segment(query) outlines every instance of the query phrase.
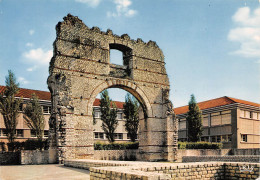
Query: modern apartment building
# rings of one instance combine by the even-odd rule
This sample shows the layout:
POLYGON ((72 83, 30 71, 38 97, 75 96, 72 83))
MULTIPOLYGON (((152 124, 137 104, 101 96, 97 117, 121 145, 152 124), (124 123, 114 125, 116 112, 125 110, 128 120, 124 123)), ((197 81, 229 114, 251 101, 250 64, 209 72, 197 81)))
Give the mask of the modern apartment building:
MULTIPOLYGON (((18 117, 18 122, 16 131, 17 135, 16 141, 20 141, 20 142, 24 141, 28 139, 36 138, 36 136, 35 132, 28 127, 23 117, 22 109, 30 99, 33 93, 37 95, 39 99, 39 103, 41 104, 43 111, 45 120, 45 124, 44 137, 48 139, 48 135, 49 125, 48 123, 51 111, 51 95, 49 92, 43 91, 35 90, 20 88, 19 92, 16 96, 16 98, 22 98, 23 102, 20 107, 21 112, 18 117)), ((116 142, 124 141, 128 141, 131 139, 127 136, 127 132, 125 130, 125 120, 123 114, 123 102, 119 102, 115 101, 115 103, 118 109, 117 118, 118 122, 118 126, 116 130, 115 137, 116 142)), ((96 141, 100 141, 107 142, 107 139, 101 127, 102 123, 100 117, 99 102, 100 104, 99 99, 96 99, 93 104, 94 110, 94 114, 96 122, 94 125, 94 140, 96 141)), ((0 113, 0 142, 8 142, 4 123, 3 117, 0 113)), ((4 91, 5 87, 6 86, 0 86, 0 93, 4 91)))
MULTIPOLYGON (((248 148, 260 148, 260 104, 224 96, 222 97, 198 103, 198 105, 202 112, 203 120, 202 118, 203 126, 203 134, 200 141, 215 142, 222 142, 224 148, 235 148, 239 149, 248 148)), ((188 106, 181 107, 175 108, 175 112, 177 116, 179 123, 179 128, 178 135, 179 141, 187 141, 187 125, 186 118, 188 110, 188 106)))

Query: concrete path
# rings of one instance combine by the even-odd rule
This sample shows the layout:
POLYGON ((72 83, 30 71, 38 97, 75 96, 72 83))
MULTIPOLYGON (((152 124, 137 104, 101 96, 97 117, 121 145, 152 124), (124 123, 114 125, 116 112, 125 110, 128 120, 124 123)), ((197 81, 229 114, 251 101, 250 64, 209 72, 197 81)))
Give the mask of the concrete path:
POLYGON ((16 165, 4 166, 0 166, 0 180, 60 180, 58 179, 65 180, 90 180, 89 171, 86 170, 67 167, 60 165, 54 164, 56 165, 16 165))

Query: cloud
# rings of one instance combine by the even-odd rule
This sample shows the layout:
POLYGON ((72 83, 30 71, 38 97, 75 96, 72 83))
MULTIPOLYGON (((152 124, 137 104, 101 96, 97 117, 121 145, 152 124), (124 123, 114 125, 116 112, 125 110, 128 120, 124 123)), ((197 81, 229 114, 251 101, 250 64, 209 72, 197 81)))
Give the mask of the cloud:
POLYGON ((113 0, 113 1, 116 6, 116 12, 107 12, 107 17, 117 17, 121 16, 132 17, 137 14, 137 11, 129 8, 129 7, 132 3, 132 1, 130 0, 113 0))
POLYGON ((42 66, 48 66, 49 62, 50 62, 51 58, 53 55, 53 51, 51 50, 44 51, 42 48, 38 48, 36 49, 32 49, 27 52, 25 52, 21 55, 26 59, 23 61, 31 65, 31 67, 26 70, 28 71, 33 71, 38 68, 42 66))
POLYGON ((255 9, 253 12, 247 7, 242 7, 244 8, 239 8, 232 18, 233 21, 236 25, 236 27, 230 30, 228 36, 228 40, 235 42, 237 42, 240 44, 240 48, 232 53, 233 54, 239 55, 243 57, 250 58, 255 58, 260 59, 260 8, 255 9))
POLYGON ((28 47, 32 47, 33 45, 33 43, 28 43, 30 42, 26 43, 27 48, 28 47))
POLYGON ((36 32, 32 29, 30 31, 29 29, 29 34, 32 35, 36 32))
POLYGON ((75 2, 78 2, 87 4, 91 7, 93 7, 93 8, 98 6, 100 4, 101 0, 75 0, 75 2))
POLYGON ((29 82, 29 81, 22 77, 18 77, 18 82, 22 84, 28 84, 29 82))

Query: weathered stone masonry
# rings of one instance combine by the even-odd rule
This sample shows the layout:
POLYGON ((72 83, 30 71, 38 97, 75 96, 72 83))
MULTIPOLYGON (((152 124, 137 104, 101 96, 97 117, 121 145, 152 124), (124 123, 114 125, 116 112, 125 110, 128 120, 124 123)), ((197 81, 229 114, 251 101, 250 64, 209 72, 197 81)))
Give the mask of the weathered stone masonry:
POLYGON ((48 85, 52 95, 52 102, 53 110, 50 120, 50 140, 53 157, 60 161, 70 158, 93 158, 94 151, 93 146, 92 106, 95 99, 98 94, 105 89, 113 87, 124 89, 133 94, 141 103, 143 110, 140 121, 139 148, 143 159, 152 161, 161 160, 174 160, 177 147, 177 125, 174 116, 172 105, 169 99, 169 80, 165 69, 164 54, 153 40, 146 43, 140 39, 132 40, 126 33, 120 36, 116 35, 110 30, 103 32, 98 27, 88 28, 80 19, 69 14, 65 17, 63 22, 59 22, 56 27, 57 37, 54 43, 54 54, 50 63, 48 85), (123 53, 123 65, 118 65, 110 64, 109 54, 111 49, 117 49, 123 53))

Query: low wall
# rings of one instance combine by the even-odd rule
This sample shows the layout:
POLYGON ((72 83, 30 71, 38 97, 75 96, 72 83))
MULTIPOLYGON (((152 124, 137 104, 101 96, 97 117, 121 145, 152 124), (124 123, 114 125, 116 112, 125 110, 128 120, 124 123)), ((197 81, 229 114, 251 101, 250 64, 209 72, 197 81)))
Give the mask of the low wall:
POLYGON ((242 178, 247 179, 255 179, 259 177, 259 173, 260 163, 233 163, 217 162, 183 163, 175 163, 143 162, 137 161, 133 162, 119 161, 112 161, 90 160, 65 160, 64 165, 67 166, 76 167, 90 170, 90 179, 97 179, 101 180, 110 179, 147 179, 154 180, 165 179, 163 180, 172 179, 238 179, 242 178))
POLYGON ((256 148, 254 149, 232 149, 232 154, 237 155, 260 155, 260 149, 256 148))
POLYGON ((42 151, 38 150, 22 150, 21 153, 21 164, 48 164, 49 162, 49 151, 47 150, 42 151))
POLYGON ((214 161, 231 162, 259 162, 260 158, 260 156, 256 155, 231 155, 229 156, 185 156, 182 158, 182 162, 205 162, 214 161))
MULTIPOLYGON (((237 155, 260 155, 260 149, 179 149, 177 153, 177 162, 182 162, 183 157, 199 157, 198 163, 199 162, 203 161, 204 156, 213 156, 217 158, 220 156, 237 155), (200 158, 203 157, 202 159, 200 158)), ((138 149, 134 149, 132 150, 95 150, 94 153, 94 159, 97 160, 123 160, 127 161, 136 160, 142 160, 139 153, 138 149)), ((230 156, 233 157, 230 159, 234 158, 234 156, 230 156)), ((196 162, 194 161, 188 161, 191 162, 196 162)))
POLYGON ((94 153, 94 159, 97 160, 116 160, 133 161, 141 159, 138 157, 140 157, 138 149, 131 149, 127 150, 95 150, 94 153))
POLYGON ((0 152, 0 165, 15 165, 20 164, 20 152, 0 152))
POLYGON ((232 149, 178 149, 177 156, 177 162, 182 162, 182 158, 185 156, 220 156, 229 155, 231 150, 232 149))

